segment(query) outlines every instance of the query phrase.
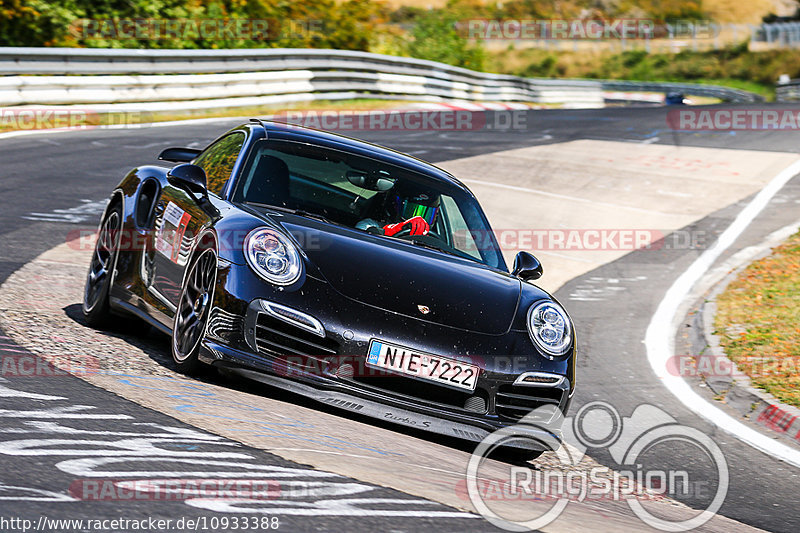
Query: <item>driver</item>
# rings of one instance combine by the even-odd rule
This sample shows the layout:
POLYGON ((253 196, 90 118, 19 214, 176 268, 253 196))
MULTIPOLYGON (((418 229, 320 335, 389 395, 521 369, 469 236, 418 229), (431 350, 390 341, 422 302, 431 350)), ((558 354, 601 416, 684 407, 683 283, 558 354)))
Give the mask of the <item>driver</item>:
POLYGON ((382 234, 388 236, 394 236, 405 231, 409 231, 409 236, 428 235, 431 227, 435 224, 439 209, 440 201, 440 195, 429 191, 409 191, 403 194, 399 192, 389 197, 387 204, 390 212, 395 214, 388 217, 400 221, 383 225, 379 222, 370 218, 362 220, 356 224, 356 228, 376 234, 382 234))

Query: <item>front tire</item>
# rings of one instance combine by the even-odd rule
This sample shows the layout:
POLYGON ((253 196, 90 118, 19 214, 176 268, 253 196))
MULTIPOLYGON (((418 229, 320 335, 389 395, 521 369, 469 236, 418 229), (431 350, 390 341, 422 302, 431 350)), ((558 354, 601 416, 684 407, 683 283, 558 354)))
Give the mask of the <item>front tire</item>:
POLYGON ((118 255, 121 237, 122 219, 122 206, 117 203, 110 210, 101 224, 85 285, 82 310, 87 323, 92 328, 104 328, 110 324, 111 314, 109 304, 109 294, 118 255))
POLYGON ((198 358, 200 343, 203 337, 213 299, 214 286, 216 281, 217 260, 215 252, 211 249, 206 249, 200 253, 196 260, 192 264, 185 278, 176 312, 172 330, 172 351, 173 359, 179 371, 186 374, 195 374, 201 366, 198 358))

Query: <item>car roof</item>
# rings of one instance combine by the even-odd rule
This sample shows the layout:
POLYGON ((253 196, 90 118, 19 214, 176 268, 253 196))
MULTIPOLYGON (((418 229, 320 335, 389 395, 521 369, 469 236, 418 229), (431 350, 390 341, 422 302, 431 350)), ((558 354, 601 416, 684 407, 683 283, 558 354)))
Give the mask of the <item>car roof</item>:
POLYGON ((345 149, 366 156, 379 159, 408 168, 445 182, 462 189, 472 195, 471 191, 462 182, 446 171, 432 164, 395 150, 382 146, 346 136, 334 133, 296 125, 260 119, 250 119, 264 127, 268 138, 309 142, 334 149, 345 149))

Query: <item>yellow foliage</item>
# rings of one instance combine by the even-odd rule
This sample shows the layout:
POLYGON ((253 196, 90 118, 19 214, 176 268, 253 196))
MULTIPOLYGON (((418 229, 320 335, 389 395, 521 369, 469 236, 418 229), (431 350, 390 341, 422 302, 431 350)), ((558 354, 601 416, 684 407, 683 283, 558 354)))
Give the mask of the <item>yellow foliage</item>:
POLYGON ((703 0, 702 6, 712 20, 724 23, 759 24, 764 16, 776 12, 775 0, 703 0))

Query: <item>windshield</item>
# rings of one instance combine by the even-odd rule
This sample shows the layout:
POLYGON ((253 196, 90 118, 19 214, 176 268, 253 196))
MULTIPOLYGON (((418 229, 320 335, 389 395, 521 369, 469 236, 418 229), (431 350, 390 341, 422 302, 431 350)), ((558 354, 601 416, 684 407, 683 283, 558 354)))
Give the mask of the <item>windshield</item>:
POLYGON ((233 197, 234 202, 276 207, 323 218, 329 222, 377 235, 407 240, 416 244, 480 262, 497 269, 506 270, 504 261, 488 224, 477 202, 468 194, 456 187, 405 168, 351 153, 293 141, 263 140, 256 144, 244 168, 233 197))

